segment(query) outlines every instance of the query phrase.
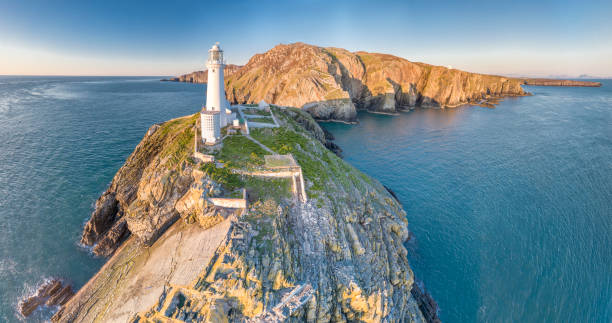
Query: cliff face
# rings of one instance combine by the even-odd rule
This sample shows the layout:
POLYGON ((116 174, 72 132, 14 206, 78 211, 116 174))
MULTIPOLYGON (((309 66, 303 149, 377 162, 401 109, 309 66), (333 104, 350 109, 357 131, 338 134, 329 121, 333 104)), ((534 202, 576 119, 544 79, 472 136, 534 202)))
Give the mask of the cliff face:
MULTIPOLYGON (((207 83, 207 70, 203 71, 197 71, 187 74, 182 75, 180 76, 165 80, 166 81, 184 82, 193 83, 207 83)), ((227 64, 224 70, 224 74, 226 78, 243 66, 231 64, 227 64)))
POLYGON ((351 52, 338 48, 324 48, 301 43, 279 45, 263 54, 254 55, 247 64, 226 78, 226 90, 229 102, 242 103, 256 103, 263 99, 267 102, 287 106, 301 107, 310 112, 316 119, 355 121, 356 109, 366 109, 373 112, 394 113, 403 108, 420 107, 451 107, 466 103, 478 103, 490 97, 499 96, 525 95, 520 80, 498 76, 477 74, 420 63, 416 63, 391 55, 362 52, 351 52))
POLYGON ((93 252, 98 255, 109 256, 130 233, 135 233, 138 239, 145 243, 149 243, 156 238, 159 231, 177 219, 179 215, 174 206, 178 199, 184 195, 193 179, 190 172, 177 168, 178 164, 192 152, 194 128, 197 116, 195 115, 166 122, 163 126, 155 125, 150 128, 144 138, 117 173, 106 192, 97 200, 95 209, 85 226, 81 240, 84 245, 93 246, 93 252))
POLYGON ((214 152, 219 164, 203 163, 190 157, 196 116, 184 117, 152 127, 117 174, 108 190, 100 199, 83 235, 84 242, 102 243, 119 223, 125 223, 121 238, 103 250, 118 248, 105 266, 53 318, 54 322, 91 321, 232 321, 369 321, 425 322, 424 315, 432 303, 420 299, 403 243, 409 236, 406 215, 401 206, 380 183, 355 169, 324 147, 325 134, 310 115, 301 110, 272 108, 281 127, 251 129, 251 137, 237 135, 226 137, 221 148, 214 152), (291 179, 262 179, 239 174, 262 169, 264 156, 272 153, 259 145, 279 154, 291 154, 302 170, 308 203, 292 196, 291 179), (248 207, 244 210, 220 209, 209 204, 211 197, 228 196, 242 186, 248 192, 248 207))

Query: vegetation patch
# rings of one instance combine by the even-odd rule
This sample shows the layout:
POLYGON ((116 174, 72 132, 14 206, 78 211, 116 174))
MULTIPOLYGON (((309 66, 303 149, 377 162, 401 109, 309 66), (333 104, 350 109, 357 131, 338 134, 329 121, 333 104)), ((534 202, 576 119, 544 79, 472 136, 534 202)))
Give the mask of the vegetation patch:
POLYGON ((193 128, 199 115, 197 114, 191 116, 177 119, 162 124, 160 129, 153 135, 156 136, 166 143, 163 150, 160 154, 161 160, 167 158, 167 164, 169 168, 174 168, 189 157, 193 146, 194 134, 193 128))
MULTIPOLYGON (((253 129, 250 134, 257 140, 279 154, 292 154, 302 169, 304 175, 312 184, 309 190, 323 191, 325 183, 329 179, 327 169, 324 163, 319 160, 313 150, 309 147, 314 144, 315 139, 309 138, 285 127, 275 128, 253 129)), ((325 154, 327 150, 323 148, 325 154)))
POLYGON ((248 198, 250 203, 258 201, 274 200, 277 203, 281 203, 283 200, 291 198, 291 187, 292 183, 290 178, 266 178, 246 176, 244 180, 248 198))
POLYGON ((223 145, 221 149, 215 153, 215 156, 218 161, 224 163, 231 168, 239 168, 243 167, 245 168, 262 166, 264 163, 263 155, 270 154, 261 147, 244 136, 237 135, 226 137, 223 141, 223 145))
POLYGON ((248 121, 251 122, 262 123, 271 124, 275 124, 273 119, 272 118, 264 117, 256 117, 252 118, 248 118, 248 121))
POLYGON ((247 108, 242 111, 246 114, 255 115, 266 116, 270 116, 271 114, 262 109, 252 108, 247 108))
POLYGON ((277 235, 276 230, 275 221, 277 213, 278 204, 273 200, 267 200, 264 202, 259 202, 255 203, 249 212, 245 216, 245 220, 251 224, 257 230, 257 234, 254 238, 256 248, 260 253, 270 255, 274 250, 274 244, 272 239, 277 235))
POLYGON ((222 185, 226 191, 234 191, 244 186, 244 181, 242 180, 240 175, 231 172, 230 168, 221 168, 217 167, 215 163, 211 162, 201 165, 200 169, 214 181, 222 185))

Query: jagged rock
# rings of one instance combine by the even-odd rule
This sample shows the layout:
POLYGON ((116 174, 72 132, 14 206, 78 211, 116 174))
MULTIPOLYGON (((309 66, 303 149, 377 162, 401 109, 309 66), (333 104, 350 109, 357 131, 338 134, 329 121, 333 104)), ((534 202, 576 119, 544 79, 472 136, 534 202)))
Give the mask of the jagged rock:
POLYGON ((106 191, 96 202, 95 210, 92 214, 91 218, 86 225, 80 242, 87 245, 93 245, 112 225, 118 211, 118 203, 113 192, 106 191))
POLYGON ((94 246, 93 253, 102 256, 110 256, 126 236, 133 234, 142 242, 150 243, 180 216, 174 208, 176 202, 189 188, 192 176, 190 167, 179 167, 190 153, 188 147, 193 147, 193 128, 198 115, 194 115, 168 121, 162 124, 151 126, 141 141, 114 177, 108 189, 98 200, 90 219, 84 227, 81 242, 85 245, 94 246), (176 145, 179 140, 188 141, 187 145, 176 145))
POLYGON ((66 303, 74 294, 72 288, 69 284, 68 286, 64 286, 62 289, 55 293, 50 296, 46 303, 47 306, 51 306, 62 305, 66 303))
POLYGON ((18 307, 19 312, 25 317, 31 315, 38 307, 43 305, 48 306, 64 305, 74 294, 71 285, 63 285, 62 281, 58 279, 51 279, 42 283, 34 294, 25 298, 19 302, 18 307))
POLYGON ((111 255, 115 250, 118 246, 122 239, 124 239, 130 233, 127 229, 127 224, 125 218, 121 218, 117 221, 116 221, 99 242, 93 247, 93 252, 98 255, 107 257, 111 255))

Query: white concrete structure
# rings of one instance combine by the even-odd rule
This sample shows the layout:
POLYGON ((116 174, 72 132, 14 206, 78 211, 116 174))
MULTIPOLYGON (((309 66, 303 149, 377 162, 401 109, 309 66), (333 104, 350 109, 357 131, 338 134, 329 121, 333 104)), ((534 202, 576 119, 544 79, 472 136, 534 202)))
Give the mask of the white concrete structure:
POLYGON ((229 123, 231 123, 231 111, 229 111, 229 103, 226 98, 224 86, 224 72, 225 62, 223 56, 223 51, 217 42, 209 51, 209 57, 207 61, 208 76, 207 91, 206 109, 210 111, 221 111, 220 117, 221 127, 225 126, 229 123))
POLYGON ((262 100, 258 103, 258 107, 261 108, 269 108, 269 104, 264 100, 262 100))
POLYGON ((221 137, 221 128, 232 124, 232 120, 236 119, 236 114, 229 109, 229 103, 225 95, 225 81, 223 75, 223 71, 225 67, 225 62, 223 59, 223 51, 219 46, 217 42, 208 52, 208 61, 205 62, 208 69, 208 83, 206 86, 206 105, 202 110, 201 114, 202 126, 202 141, 209 144, 215 144, 221 137))
POLYGON ((220 129, 228 125, 231 125, 236 116, 229 108, 229 103, 225 95, 224 82, 224 72, 225 62, 223 56, 223 51, 216 42, 209 51, 209 56, 207 61, 208 77, 206 104, 201 113, 201 125, 202 141, 209 144, 215 144, 220 138, 220 129))
POLYGON ((207 144, 215 144, 220 138, 220 115, 219 111, 212 111, 202 110, 200 114, 201 114, 201 134, 203 142, 207 144))

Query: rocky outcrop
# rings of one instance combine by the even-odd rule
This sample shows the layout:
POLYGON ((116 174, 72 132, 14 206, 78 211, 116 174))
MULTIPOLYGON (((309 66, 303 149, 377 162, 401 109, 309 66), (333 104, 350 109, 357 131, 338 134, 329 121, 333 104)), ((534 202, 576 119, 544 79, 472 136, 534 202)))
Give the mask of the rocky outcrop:
POLYGON ((323 120, 356 121, 356 109, 364 109, 372 112, 395 113, 402 109, 417 107, 452 107, 468 103, 479 103, 493 96, 504 96, 525 95, 520 80, 499 76, 470 73, 444 67, 412 62, 392 55, 362 52, 351 52, 338 48, 324 48, 301 43, 278 45, 265 53, 254 55, 245 66, 226 78, 226 92, 231 103, 256 103, 262 100, 279 105, 299 107, 308 111, 317 119, 323 120))
MULTIPOLYGON (((190 83, 207 83, 207 78, 208 74, 206 69, 205 71, 196 71, 191 73, 168 79, 164 79, 161 81, 187 82, 190 83)), ((227 64, 224 69, 224 74, 226 78, 231 75, 240 68, 243 66, 231 64, 227 64)))
POLYGON ((46 306, 51 307, 65 304, 74 294, 71 285, 63 283, 63 281, 59 279, 49 279, 51 280, 46 280, 41 284, 33 295, 28 296, 19 302, 18 307, 19 313, 25 317, 27 317, 33 313, 39 306, 46 306))
POLYGON ((118 242, 120 246, 104 266, 53 318, 53 322, 126 321, 256 322, 262 320, 309 321, 426 322, 421 307, 431 309, 431 303, 413 295, 414 279, 403 243, 409 237, 406 216, 400 205, 381 184, 344 162, 323 145, 329 137, 306 111, 293 108, 283 109, 272 107, 280 128, 251 129, 250 137, 232 136, 226 138, 216 154, 221 165, 199 162, 182 153, 182 147, 192 147, 193 132, 194 116, 177 119, 152 128, 118 173, 98 204, 84 235, 101 244, 104 239, 118 242), (260 166, 268 152, 249 138, 280 154, 292 154, 302 170, 309 202, 305 203, 291 194, 291 179, 261 179, 245 177, 245 170, 260 166), (242 187, 249 193, 247 209, 222 209, 207 202, 214 197, 231 195, 242 187), (130 236, 117 240, 113 228, 122 226, 124 220, 130 236))
POLYGON ((124 239, 133 234, 143 243, 150 243, 168 226, 180 217, 174 206, 176 202, 189 188, 192 178, 190 170, 178 167, 190 153, 193 146, 193 131, 197 115, 170 120, 162 125, 155 125, 150 128, 143 139, 114 177, 109 187, 96 203, 95 209, 85 226, 80 243, 89 246, 94 246, 93 251, 95 255, 110 256, 124 239))
POLYGON ((529 78, 525 78, 520 80, 526 85, 541 86, 558 86, 581 87, 601 87, 602 84, 600 82, 584 81, 569 80, 555 79, 529 78))

